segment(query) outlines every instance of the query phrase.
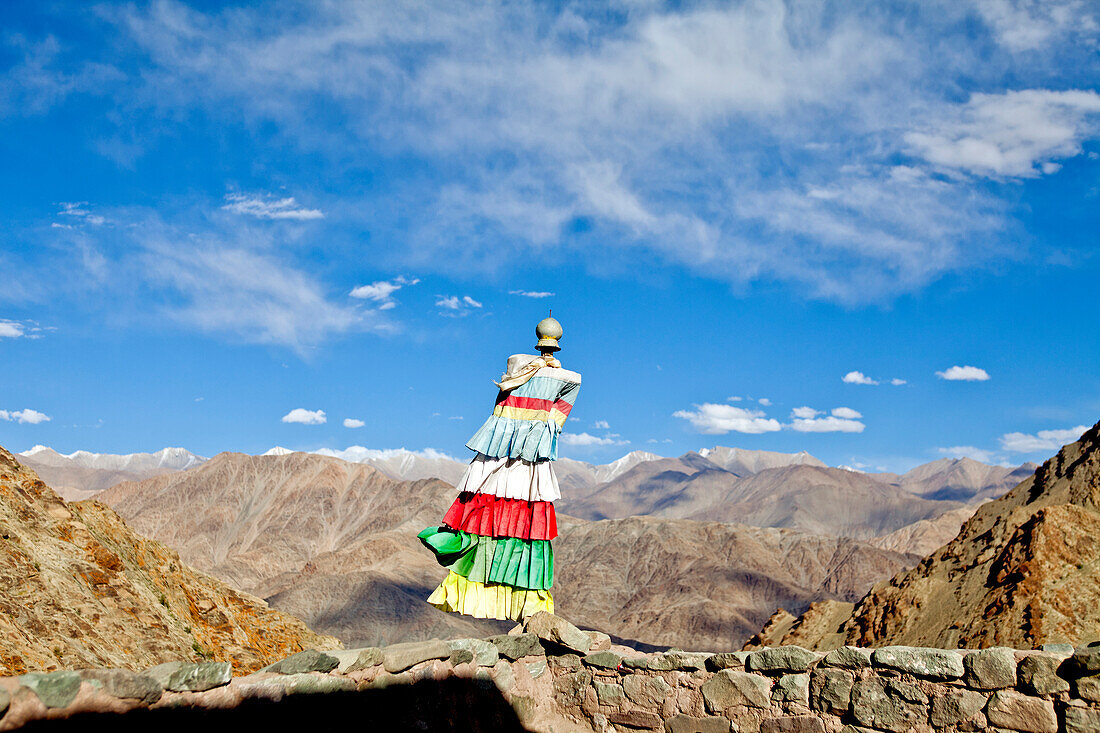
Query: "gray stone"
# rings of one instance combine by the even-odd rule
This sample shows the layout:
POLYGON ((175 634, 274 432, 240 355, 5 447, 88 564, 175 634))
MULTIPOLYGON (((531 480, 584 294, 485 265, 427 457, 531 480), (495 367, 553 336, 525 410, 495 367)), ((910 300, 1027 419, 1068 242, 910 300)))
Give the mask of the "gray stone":
POLYGON ((820 718, 810 715, 798 715, 796 716, 784 716, 762 721, 760 727, 760 733, 825 733, 824 723, 820 718))
POLYGON ((622 703, 624 699, 624 695, 623 688, 616 684, 612 684, 596 681, 594 684, 596 691, 599 704, 614 707, 619 707, 622 703))
POLYGON ((1017 681, 1017 665, 1014 651, 1006 647, 993 647, 969 653, 963 659, 966 684, 970 687, 981 690, 991 690, 1016 687, 1017 681))
POLYGON ((745 661, 746 669, 757 672, 802 672, 808 670, 811 664, 817 660, 818 655, 811 651, 797 646, 783 646, 761 650, 750 653, 745 661))
POLYGON ((353 691, 357 689, 356 683, 348 678, 334 675, 307 673, 293 673, 286 676, 278 681, 283 685, 287 695, 303 695, 353 691))
POLYGON ((533 720, 537 713, 537 703, 535 699, 528 696, 512 695, 511 705, 517 716, 522 723, 527 723, 533 720))
POLYGON ((589 636, 591 643, 589 650, 593 652, 609 650, 612 645, 611 637, 607 634, 602 632, 591 630, 584 630, 584 633, 589 636))
POLYGON ((664 652, 638 657, 624 658, 622 664, 624 668, 636 670, 665 671, 693 671, 705 669, 706 659, 713 655, 703 653, 687 652, 680 650, 671 650, 664 652))
POLYGON ((1066 669, 1071 675, 1079 677, 1100 674, 1100 647, 1091 647, 1087 646, 1078 648, 1069 659, 1066 669))
POLYGON ((852 672, 839 668, 819 668, 812 673, 811 680, 811 705, 814 710, 840 715, 848 712, 854 680, 852 672))
POLYGON ((964 675, 963 656, 955 651, 931 648, 898 646, 888 646, 873 651, 872 661, 875 666, 892 669, 931 679, 958 679, 964 675))
POLYGON ((575 671, 579 670, 583 667, 580 655, 570 654, 563 655, 553 655, 545 658, 551 668, 556 671, 562 670, 569 671, 575 671))
POLYGON ((474 653, 467 649, 456 649, 449 655, 448 662, 454 666, 467 663, 473 663, 474 659, 474 653))
POLYGON ((340 662, 335 671, 342 674, 365 670, 383 663, 383 657, 380 647, 368 647, 358 649, 329 651, 328 654, 337 658, 340 662))
POLYGON ((628 699, 641 707, 660 708, 673 689, 662 677, 639 674, 629 674, 624 677, 622 681, 624 691, 628 699))
POLYGON ((851 711, 854 718, 862 725, 898 733, 926 723, 928 719, 928 697, 916 687, 896 680, 877 678, 870 678, 856 682, 852 690, 851 711))
POLYGON ((1065 727, 1066 733, 1100 733, 1100 710, 1074 707, 1067 707, 1065 710, 1065 727))
POLYGON ((623 660, 622 656, 610 651, 600 651, 588 655, 582 658, 583 665, 604 669, 613 670, 617 669, 623 660))
POLYGON ((1074 684, 1077 696, 1085 700, 1092 702, 1100 702, 1100 676, 1091 676, 1077 679, 1074 684))
POLYGON ((167 688, 169 680, 173 674, 184 667, 185 663, 181 662, 166 662, 144 670, 144 673, 153 679, 163 688, 167 688))
POLYGON ((727 652, 712 655, 705 660, 706 669, 713 672, 723 669, 742 669, 745 665, 745 660, 751 652, 727 652))
POLYGON ((772 693, 773 700, 780 702, 794 703, 809 708, 809 690, 810 676, 808 672, 798 674, 786 674, 778 678, 772 693))
POLYGON ((1026 656, 1018 665, 1018 682, 1021 688, 1026 692, 1038 695, 1052 694, 1069 691, 1070 683, 1058 675, 1058 670, 1066 657, 1045 653, 1037 653, 1026 656))
POLYGON ((450 641, 449 644, 452 651, 461 649, 473 652, 474 662, 479 666, 491 667, 496 664, 500 657, 497 647, 492 643, 484 640, 471 638, 469 639, 459 639, 450 641))
POLYGON ((849 669, 861 669, 871 667, 872 650, 858 647, 846 646, 834 650, 828 653, 821 662, 821 666, 849 669))
POLYGON ((531 677, 537 679, 547 672, 548 667, 546 660, 535 660, 530 662, 526 662, 525 666, 531 677))
POLYGON ((729 733, 731 729, 731 724, 729 720, 723 717, 695 717, 683 714, 678 714, 665 721, 664 726, 666 733, 729 733))
POLYGON ((78 673, 70 671, 60 671, 48 673, 39 673, 35 672, 22 675, 17 678, 20 685, 33 691, 47 708, 65 708, 75 699, 81 684, 81 677, 78 673))
POLYGON ((506 661, 499 661, 494 667, 492 671, 493 675, 493 679, 498 689, 504 692, 508 692, 514 686, 515 680, 514 672, 510 663, 506 661))
POLYGON ((10 694, 5 688, 0 688, 0 718, 3 718, 10 706, 11 700, 10 694))
POLYGON ((184 664, 169 676, 165 689, 177 692, 189 691, 194 692, 200 692, 229 684, 232 678, 231 665, 227 662, 205 662, 203 663, 190 663, 184 664))
POLYGON ((103 689, 105 693, 119 699, 135 699, 147 704, 152 704, 158 701, 162 696, 163 691, 162 687, 152 676, 127 670, 117 669, 92 669, 79 671, 81 678, 86 681, 103 689))
POLYGON ((989 702, 986 711, 989 722, 992 726, 1031 733, 1056 733, 1058 726, 1054 705, 1051 701, 1027 696, 1011 691, 1002 690, 994 693, 989 702))
POLYGON ((981 712, 987 701, 987 696, 980 693, 962 689, 951 690, 942 695, 934 697, 932 701, 930 719, 933 726, 938 728, 956 725, 961 722, 968 719, 981 712))
POLYGON ((278 674, 298 674, 316 671, 326 673, 331 671, 339 666, 340 661, 337 657, 312 649, 302 651, 269 665, 261 671, 265 671, 278 674))
POLYGON ((583 704, 586 689, 592 680, 592 673, 586 669, 578 672, 568 673, 555 678, 553 683, 555 698, 558 703, 567 706, 579 706, 583 704))
POLYGON ((592 642, 590 637, 571 623, 560 617, 544 611, 540 611, 528 618, 525 624, 525 631, 535 634, 539 639, 581 654, 587 654, 591 648, 592 642))
POLYGON ((403 671, 421 662, 436 659, 446 659, 450 656, 451 648, 446 642, 438 640, 429 640, 431 641, 401 643, 388 646, 382 649, 384 668, 387 672, 396 673, 403 671))
POLYGON ((718 672, 701 686, 701 690, 707 710, 712 713, 721 713, 730 706, 743 705, 760 708, 768 708, 770 704, 771 680, 760 675, 726 669, 718 672))
POLYGON ((530 633, 521 633, 516 635, 499 635, 487 637, 486 641, 496 646, 500 655, 514 661, 526 656, 544 656, 544 650, 537 635, 530 633))
POLYGON ((1063 657, 1067 657, 1073 654, 1074 648, 1072 644, 1064 643, 1046 643, 1041 646, 1042 651, 1057 654, 1063 657))

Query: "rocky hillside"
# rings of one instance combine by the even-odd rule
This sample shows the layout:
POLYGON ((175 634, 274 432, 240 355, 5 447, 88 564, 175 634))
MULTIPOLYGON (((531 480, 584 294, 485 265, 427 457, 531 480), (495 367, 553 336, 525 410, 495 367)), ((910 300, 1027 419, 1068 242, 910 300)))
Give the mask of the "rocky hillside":
POLYGON ((102 454, 80 451, 65 455, 45 446, 39 445, 18 455, 18 460, 33 470, 55 491, 65 499, 71 501, 89 498, 98 492, 123 481, 131 481, 179 471, 200 465, 207 459, 180 448, 166 448, 154 453, 140 453, 124 455, 102 454))
MULTIPOLYGON (((439 481, 398 482, 366 466, 315 455, 296 453, 259 457, 223 453, 198 469, 116 487, 100 496, 140 529, 175 547, 188 562, 268 599, 274 605, 351 644, 375 644, 415 638, 494 633, 508 626, 441 613, 423 602, 444 573, 414 539, 417 531, 439 520, 454 497, 454 489, 439 481)), ((917 558, 850 540, 813 536, 802 532, 649 517, 592 523, 559 515, 562 534, 555 546, 557 573, 555 596, 559 609, 588 625, 651 644, 737 646, 780 604, 799 610, 818 598, 858 599, 874 581, 909 566, 917 558)))
POLYGON ((763 643, 788 642, 789 633, 801 630, 799 643, 821 647, 847 642, 860 645, 897 644, 950 647, 999 645, 1029 647, 1051 642, 1083 643, 1100 637, 1100 423, 1067 446, 1006 495, 980 507, 955 539, 922 560, 918 566, 878 585, 849 612, 829 620, 825 609, 813 609, 783 634, 764 635, 763 643))
POLYGON ((178 659, 230 661, 237 670, 250 671, 305 647, 338 647, 336 639, 312 633, 300 620, 270 608, 264 601, 238 591, 185 565, 176 552, 134 533, 115 512, 97 502, 66 503, 12 454, 0 447, 0 671, 11 675, 32 670, 108 666, 136 669, 178 659))

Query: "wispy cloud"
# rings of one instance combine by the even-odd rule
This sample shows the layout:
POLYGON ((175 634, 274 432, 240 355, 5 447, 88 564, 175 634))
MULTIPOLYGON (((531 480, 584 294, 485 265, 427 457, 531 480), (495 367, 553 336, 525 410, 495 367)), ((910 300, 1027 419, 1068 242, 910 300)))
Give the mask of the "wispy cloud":
POLYGON ((343 421, 343 426, 346 428, 352 428, 352 429, 364 427, 366 423, 363 420, 354 418, 345 418, 343 421))
POLYGON ((984 369, 972 366, 963 366, 955 365, 943 371, 937 371, 936 376, 944 380, 951 381, 988 381, 991 377, 984 369))
POLYGON ((41 412, 28 408, 15 411, 0 410, 0 420, 7 421, 12 421, 23 424, 38 424, 50 421, 52 418, 41 412))
POLYGON ((1013 52, 1034 51, 1071 34, 1095 34, 1098 28, 1096 5, 1080 0, 976 0, 975 5, 981 17, 992 29, 998 42, 1013 52))
POLYGON ((483 304, 468 295, 462 296, 441 296, 437 296, 436 306, 442 309, 442 315, 462 317, 467 315, 474 310, 483 308, 483 304))
POLYGON ((1001 459, 999 455, 994 451, 987 450, 971 446, 955 446, 951 447, 942 447, 937 449, 939 453, 952 458, 969 458, 983 463, 992 464, 999 463, 1001 459))
POLYGON ((402 275, 390 281, 379 281, 366 285, 359 286, 350 291, 349 295, 354 298, 372 301, 377 304, 378 310, 388 310, 396 307, 397 303, 392 296, 404 286, 416 285, 420 282, 419 278, 407 278, 402 275))
POLYGON ((616 435, 610 435, 606 437, 595 436, 586 432, 576 433, 566 432, 561 435, 561 441, 567 445, 577 447, 590 447, 599 446, 622 445, 628 444, 630 442, 622 439, 616 435))
POLYGON ((294 408, 280 419, 282 423, 294 423, 308 425, 317 425, 324 424, 328 421, 324 410, 317 410, 311 411, 304 408, 294 408))
POLYGON ((324 214, 320 210, 306 208, 299 205, 294 197, 288 197, 278 198, 266 193, 256 194, 230 193, 225 196, 226 205, 222 205, 222 209, 233 213, 250 216, 261 219, 278 220, 289 220, 304 221, 324 218, 324 214))
POLYGON ((673 413, 674 417, 687 420, 702 434, 722 434, 732 432, 751 434, 758 434, 777 431, 782 428, 778 420, 767 417, 763 410, 746 409, 726 404, 704 403, 695 405, 695 410, 681 410, 673 413))
POLYGON ((608 422, 604 420, 597 420, 593 422, 593 428, 597 429, 601 429, 606 430, 611 428, 608 422))
POLYGON ((866 425, 860 421, 862 414, 852 408, 840 407, 833 409, 829 415, 813 408, 804 406, 792 409, 790 428, 799 432, 811 432, 820 433, 829 432, 862 433, 866 425))
POLYGON ((556 294, 554 292, 542 291, 511 290, 508 294, 539 299, 543 298, 552 297, 556 294))
MULTIPOLYGON (((62 202, 58 214, 60 216, 68 217, 70 221, 74 221, 78 223, 84 223, 93 226, 100 226, 107 223, 107 219, 100 215, 91 213, 88 202, 62 202)), ((71 224, 62 224, 55 222, 61 228, 71 228, 71 224)))
POLYGON ((1080 425, 1072 428, 1039 431, 1035 434, 1028 434, 1020 432, 1007 433, 1000 438, 1001 448, 1006 451, 1020 453, 1054 452, 1058 450, 1065 444, 1076 441, 1090 426, 1080 425))

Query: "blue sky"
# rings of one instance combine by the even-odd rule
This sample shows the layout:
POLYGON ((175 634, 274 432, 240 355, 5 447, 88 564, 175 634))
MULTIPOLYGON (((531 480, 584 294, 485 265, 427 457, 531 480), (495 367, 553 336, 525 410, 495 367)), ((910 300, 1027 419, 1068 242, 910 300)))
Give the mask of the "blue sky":
POLYGON ((44 443, 63 451, 134 452, 178 444, 201 454, 292 447, 431 448, 455 455, 487 414, 506 355, 532 349, 534 324, 552 307, 564 327, 562 361, 585 377, 563 455, 602 463, 635 448, 670 455, 715 444, 812 453, 833 464, 899 470, 951 454, 1009 463, 1043 458, 1100 417, 1100 335, 1095 316, 1100 275, 1100 8, 1088 2, 781 3, 470 4, 342 3, 4 3, 0 15, 0 444, 17 451, 44 443))

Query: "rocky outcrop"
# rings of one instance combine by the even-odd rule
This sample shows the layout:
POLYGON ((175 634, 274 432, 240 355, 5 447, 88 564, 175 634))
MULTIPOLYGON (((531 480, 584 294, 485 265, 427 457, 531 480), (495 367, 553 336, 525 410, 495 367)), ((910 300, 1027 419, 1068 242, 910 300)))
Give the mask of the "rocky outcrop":
POLYGON ((10 730, 31 721, 71 719, 87 725, 111 725, 112 730, 187 729, 201 717, 204 727, 277 722, 282 730, 340 718, 337 710, 371 710, 371 724, 378 729, 502 731, 662 731, 669 733, 809 733, 879 731, 888 733, 999 730, 1044 733, 1096 731, 1100 716, 1100 647, 1016 651, 1008 649, 976 651, 902 647, 871 649, 843 647, 827 655, 792 646, 719 654, 673 650, 645 655, 621 645, 599 650, 605 643, 556 616, 540 613, 513 634, 486 639, 438 640, 380 648, 301 653, 254 674, 232 677, 219 664, 165 665, 140 673, 100 670, 0 679, 0 698, 11 702, 0 714, 0 730, 10 730))
MULTIPOLYGON (((185 565, 177 553, 161 544, 135 534, 112 510, 97 502, 66 503, 10 453, 0 448, 0 671, 7 674, 37 673, 68 668, 103 667, 138 669, 173 660, 226 662, 245 673, 306 648, 332 648, 340 645, 335 639, 313 633, 304 623, 185 565)), ((80 685, 71 676, 26 677, 28 685, 57 701, 80 685)), ((116 680, 99 680, 109 688, 116 680)))
MULTIPOLYGON (((832 628, 823 628, 818 639, 804 633, 799 641, 819 649, 843 643, 862 645, 901 644, 950 647, 987 646, 1029 647, 1051 642, 1081 643, 1097 639, 1100 623, 1100 568, 1095 561, 1100 554, 1100 423, 1038 468, 1032 476, 999 499, 983 504, 952 541, 924 558, 916 567, 878 585, 832 628)), ((764 643, 786 642, 786 636, 771 634, 764 643)), ((806 623, 791 623, 790 629, 807 628, 806 623)))

